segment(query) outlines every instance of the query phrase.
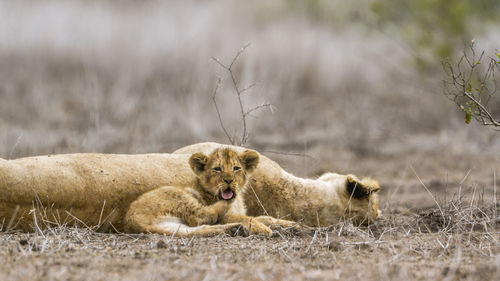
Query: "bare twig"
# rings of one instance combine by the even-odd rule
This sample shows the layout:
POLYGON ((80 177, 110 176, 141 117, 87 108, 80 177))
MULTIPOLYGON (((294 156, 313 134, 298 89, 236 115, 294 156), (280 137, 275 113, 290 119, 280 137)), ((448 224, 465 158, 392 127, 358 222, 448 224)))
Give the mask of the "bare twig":
POLYGON ((477 55, 474 45, 474 40, 472 40, 469 46, 467 46, 458 62, 454 65, 447 61, 443 62, 443 68, 445 72, 445 77, 443 90, 445 96, 456 104, 465 114, 465 123, 470 123, 472 118, 479 122, 485 126, 491 126, 500 131, 500 120, 495 119, 494 115, 487 108, 488 104, 495 94, 497 90, 497 82, 495 77, 495 73, 500 70, 500 58, 497 59, 492 57, 486 56, 484 51, 477 55))
POLYGON ((242 94, 247 91, 254 87, 256 84, 257 83, 253 83, 248 86, 242 89, 241 89, 240 93, 241 91, 241 95, 242 94))
MULTIPOLYGON (((18 212, 19 212, 20 207, 21 206, 17 205, 16 206, 9 222, 5 230, 5 231, 9 231, 13 225, 13 224, 18 212)), ((2 229, 1 227, 0 230, 2 229)))
POLYGON ((273 106, 269 103, 264 103, 262 104, 249 109, 244 113, 244 117, 248 116, 253 112, 260 109, 265 108, 270 108, 271 112, 273 110, 272 107, 273 106))
POLYGON ((34 207, 31 211, 30 209, 30 214, 33 214, 33 221, 35 225, 36 229, 41 236, 45 238, 45 235, 44 235, 42 230, 41 229, 38 224, 37 213, 36 215, 36 210, 34 207))
POLYGON ((497 200, 496 183, 496 172, 497 171, 493 170, 494 193, 493 198, 493 214, 494 222, 493 222, 495 229, 496 227, 496 221, 497 215, 496 217, 497 204, 497 200))
POLYGON ((20 134, 17 139, 11 150, 9 154, 8 159, 11 159, 14 152, 17 147, 21 141, 21 140, 23 136, 23 134, 20 134))
POLYGON ((310 249, 316 240, 318 235, 318 231, 317 229, 314 233, 314 235, 304 253, 304 255, 308 253, 310 249))
POLYGON ((106 200, 104 200, 102 208, 100 214, 98 223, 97 227, 98 229, 101 225, 102 217, 106 203, 106 200))
POLYGON ((265 214, 265 215, 269 216, 269 214, 264 206, 260 200, 258 196, 250 182, 249 180, 248 184, 248 188, 249 186, 252 191, 257 201, 263 210, 265 214))
POLYGON ((92 230, 92 227, 91 227, 86 224, 81 220, 75 216, 70 213, 70 211, 65 210, 66 214, 73 218, 75 221, 80 222, 83 226, 89 230, 93 231, 92 230))
POLYGON ((312 156, 307 154, 302 153, 288 152, 279 151, 269 150, 258 150, 262 153, 267 153, 283 155, 289 156, 306 157, 304 158, 316 159, 312 156))
POLYGON ((219 78, 217 86, 212 96, 213 103, 216 109, 220 124, 226 136, 232 145, 244 145, 248 140, 249 136, 247 120, 251 113, 264 108, 269 108, 272 112, 274 107, 269 103, 265 103, 246 110, 242 97, 243 94, 255 86, 255 82, 246 87, 242 88, 238 85, 238 80, 233 69, 238 59, 243 53, 250 45, 250 42, 241 48, 233 58, 229 65, 225 64, 215 57, 212 57, 212 60, 218 64, 222 68, 226 70, 230 78, 237 98, 240 111, 242 127, 241 136, 237 138, 236 135, 231 137, 223 123, 219 108, 216 101, 215 97, 221 83, 221 79, 219 78))
POLYGON ((214 91, 212 96, 212 100, 217 113, 218 119, 220 123, 220 125, 224 132, 226 136, 229 140, 231 144, 234 144, 234 140, 229 134, 223 122, 218 105, 216 100, 216 96, 220 87, 222 83, 221 77, 220 79, 219 77, 214 91))

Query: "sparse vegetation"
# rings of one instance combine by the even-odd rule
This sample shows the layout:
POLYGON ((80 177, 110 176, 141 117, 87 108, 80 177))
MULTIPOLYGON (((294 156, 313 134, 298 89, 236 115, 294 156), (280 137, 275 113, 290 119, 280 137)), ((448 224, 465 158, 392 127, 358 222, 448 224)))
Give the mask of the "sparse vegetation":
MULTIPOLYGON (((276 236, 268 239, 259 236, 186 239, 156 235, 132 235, 100 233, 95 229, 71 227, 36 214, 49 228, 31 233, 0 232, 0 280, 75 280, 98 279, 115 280, 234 279, 265 280, 338 279, 373 280, 441 279, 500 280, 498 177, 500 142, 497 134, 472 123, 466 128, 458 116, 475 116, 477 108, 465 95, 457 99, 460 111, 442 95, 437 95, 440 79, 423 77, 410 65, 404 63, 416 55, 405 43, 405 29, 422 28, 436 32, 429 41, 429 35, 411 36, 409 45, 420 46, 429 54, 447 54, 450 46, 462 46, 462 40, 469 41, 483 3, 463 15, 463 5, 474 5, 475 1, 412 1, 412 5, 424 5, 417 15, 398 8, 409 1, 389 1, 382 7, 363 5, 372 1, 290 1, 130 1, 0 1, 0 157, 4 159, 43 154, 81 152, 131 153, 168 152, 188 144, 207 140, 244 143, 264 153, 282 151, 313 157, 291 157, 281 153, 268 155, 296 175, 313 177, 327 170, 371 176, 380 180, 382 217, 371 227, 357 227, 348 222, 326 228, 311 228, 298 233, 283 228, 276 236), (373 24, 371 8, 390 13, 385 20, 397 16, 395 25, 387 21, 380 25, 387 32, 375 33, 363 21, 373 24), (456 26, 435 24, 434 4, 454 8, 438 21, 466 19, 456 26), (244 42, 253 42, 233 67, 227 65, 244 42), (257 115, 246 120, 246 133, 242 125, 241 110, 257 115), (268 110, 250 110, 268 103, 276 108, 271 117, 268 110), (218 77, 226 77, 225 87, 214 87, 218 77), (255 82, 252 94, 242 94, 245 88, 255 82), (216 98, 219 116, 214 111, 212 97, 216 98), (457 36, 454 27, 467 31, 457 36), (222 119, 226 133, 219 126, 222 119)), ((470 81, 474 99, 486 102, 480 81, 463 76, 455 96, 465 94, 470 81)), ((497 39, 499 32, 485 24, 482 28, 489 37, 477 39, 485 44, 497 39)), ((490 57, 484 56, 482 64, 467 65, 482 75, 490 57)), ((487 112, 498 119, 498 105, 490 99, 487 112)), ((491 16, 498 15, 498 3, 489 1, 497 9, 487 9, 491 16)), ((11 222, 0 221, 2 228, 11 222)))
POLYGON ((175 280, 179 278, 200 279, 229 279, 234 278, 250 280, 277 279, 281 280, 328 279, 356 280, 361 279, 399 279, 408 278, 422 280, 434 278, 485 280, 494 280, 500 277, 498 258, 500 254, 499 228, 500 218, 496 207, 483 199, 465 200, 467 193, 441 203, 442 213, 437 207, 416 213, 398 213, 392 210, 375 224, 368 227, 356 227, 347 222, 325 228, 310 228, 291 231, 285 228, 280 230, 270 239, 262 236, 234 237, 223 235, 212 238, 182 238, 150 234, 146 235, 104 234, 86 228, 50 227, 42 232, 26 233, 0 233, 0 255, 4 257, 0 269, 0 279, 9 280, 21 278, 62 280, 70 277, 77 280, 89 279, 152 280, 175 280))
POLYGON ((484 50, 478 54, 474 45, 474 39, 464 51, 462 56, 454 66, 448 61, 443 62, 443 67, 446 75, 443 88, 445 96, 454 102, 465 114, 465 123, 469 124, 473 118, 485 126, 490 126, 500 130, 500 122, 497 116, 500 112, 495 106, 498 102, 495 103, 495 95, 498 87, 496 77, 500 71, 500 54, 497 52, 494 57, 487 55, 484 50), (490 103, 494 105, 493 110, 489 109, 490 103))

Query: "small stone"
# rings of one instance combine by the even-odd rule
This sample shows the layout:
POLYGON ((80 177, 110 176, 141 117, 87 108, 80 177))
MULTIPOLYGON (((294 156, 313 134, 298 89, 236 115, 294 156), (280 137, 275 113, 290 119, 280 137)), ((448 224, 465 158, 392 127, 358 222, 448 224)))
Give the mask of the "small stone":
POLYGON ((341 243, 336 241, 333 241, 328 244, 328 249, 332 251, 340 251, 344 248, 343 247, 341 243))
POLYGON ((157 245, 157 249, 158 248, 164 249, 168 247, 168 245, 164 240, 160 240, 159 242, 158 240, 156 247, 157 245))

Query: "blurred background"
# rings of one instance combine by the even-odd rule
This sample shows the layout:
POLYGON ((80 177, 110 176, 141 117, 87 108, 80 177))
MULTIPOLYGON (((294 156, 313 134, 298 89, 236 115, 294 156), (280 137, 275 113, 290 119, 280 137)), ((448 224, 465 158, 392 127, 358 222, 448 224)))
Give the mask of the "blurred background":
MULTIPOLYGON (((303 154, 308 156, 286 156, 293 162, 307 162, 301 166, 289 165, 295 173, 311 175, 331 167, 343 170, 356 169, 356 159, 375 159, 373 168, 396 157, 416 157, 422 154, 441 159, 441 155, 482 155, 497 157, 500 150, 500 133, 475 123, 465 125, 462 111, 442 95, 442 59, 457 59, 466 44, 474 37, 478 48, 493 54, 500 46, 500 2, 495 0, 369 0, 347 1, 328 0, 184 1, 0 1, 0 157, 10 159, 31 155, 78 152, 131 153, 170 152, 181 146, 204 141, 228 142, 219 122, 212 100, 218 77, 223 80, 216 98, 222 118, 230 134, 241 135, 241 117, 235 92, 229 76, 211 57, 228 64, 242 47, 250 43, 235 64, 234 73, 241 88, 257 83, 241 97, 246 109, 270 102, 274 107, 255 111, 248 120, 249 146, 282 158, 281 152, 303 154)), ((500 106, 493 100, 490 110, 498 116, 500 106)))

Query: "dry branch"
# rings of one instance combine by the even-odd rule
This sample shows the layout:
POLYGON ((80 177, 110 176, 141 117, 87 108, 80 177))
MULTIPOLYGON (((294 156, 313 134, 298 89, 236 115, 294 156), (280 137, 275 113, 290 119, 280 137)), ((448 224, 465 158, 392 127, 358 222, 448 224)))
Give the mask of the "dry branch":
POLYGON ((212 95, 212 100, 214 104, 221 127, 230 143, 234 145, 244 145, 248 141, 249 135, 247 121, 251 113, 268 107, 272 112, 274 107, 269 103, 264 103, 249 109, 245 107, 242 97, 242 95, 255 86, 255 82, 246 87, 242 88, 238 85, 238 81, 233 68, 238 59, 250 45, 249 43, 241 48, 233 58, 229 65, 225 64, 215 57, 211 59, 216 62, 219 66, 225 70, 230 78, 238 101, 242 126, 241 137, 231 136, 229 133, 223 122, 218 105, 216 100, 216 96, 222 84, 222 79, 219 78, 214 92, 212 95))
POLYGON ((495 73, 500 70, 500 57, 497 59, 492 57, 486 56, 484 50, 478 55, 474 46, 474 39, 470 44, 465 48, 461 57, 454 66, 448 61, 443 62, 443 68, 445 72, 445 77, 443 90, 446 97, 454 102, 465 114, 465 121, 468 125, 473 118, 485 126, 491 126, 500 131, 500 123, 487 108, 488 104, 494 96, 497 90, 497 82, 495 77, 495 73))
POLYGON ((219 78, 216 85, 215 89, 212 95, 212 99, 218 118, 220 125, 224 132, 226 136, 229 140, 231 144, 234 144, 234 140, 229 134, 227 130, 221 117, 220 111, 216 100, 216 96, 218 92, 218 90, 222 83, 222 79, 220 78, 219 78))

